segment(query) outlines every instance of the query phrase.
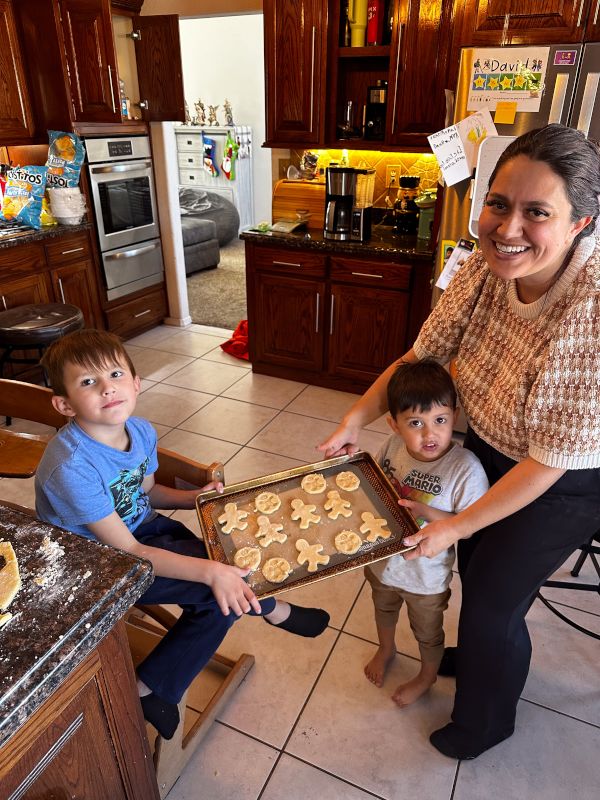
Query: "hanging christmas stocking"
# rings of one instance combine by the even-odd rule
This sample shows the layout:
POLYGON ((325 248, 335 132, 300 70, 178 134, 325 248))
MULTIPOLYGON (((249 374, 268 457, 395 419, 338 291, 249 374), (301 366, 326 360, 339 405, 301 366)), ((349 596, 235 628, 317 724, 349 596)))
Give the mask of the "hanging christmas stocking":
POLYGON ((203 136, 203 153, 204 151, 203 161, 204 169, 213 177, 217 177, 219 173, 216 163, 216 144, 215 140, 207 136, 203 136))
POLYGON ((239 147, 231 135, 231 131, 228 131, 224 149, 224 155, 222 163, 222 169, 225 176, 230 181, 235 179, 235 162, 237 158, 239 147))

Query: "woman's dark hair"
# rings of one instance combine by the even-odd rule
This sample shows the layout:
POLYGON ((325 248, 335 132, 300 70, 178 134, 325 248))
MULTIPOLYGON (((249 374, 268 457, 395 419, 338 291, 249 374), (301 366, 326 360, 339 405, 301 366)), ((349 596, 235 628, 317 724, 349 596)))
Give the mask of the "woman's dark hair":
POLYGON ((547 164, 558 177, 562 178, 571 207, 571 221, 574 222, 586 216, 593 216, 593 221, 582 230, 575 239, 575 244, 582 238, 594 233, 596 220, 600 210, 599 198, 600 192, 600 150, 597 143, 589 139, 580 131, 558 124, 551 124, 545 127, 530 131, 516 138, 502 153, 491 175, 488 188, 492 186, 497 174, 504 164, 521 155, 547 164))
POLYGON ((454 409, 457 403, 456 392, 452 379, 447 371, 438 363, 430 359, 413 363, 400 363, 389 381, 387 391, 388 409, 393 418, 407 409, 413 409, 426 412, 436 405, 447 406, 454 409))

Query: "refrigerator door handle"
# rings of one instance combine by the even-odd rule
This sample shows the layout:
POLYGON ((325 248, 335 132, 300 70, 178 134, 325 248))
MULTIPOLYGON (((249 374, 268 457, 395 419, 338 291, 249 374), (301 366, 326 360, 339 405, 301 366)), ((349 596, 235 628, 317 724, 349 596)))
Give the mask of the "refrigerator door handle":
POLYGON ((568 73, 558 73, 556 77, 550 110, 548 118, 548 123, 561 123, 565 101, 568 89, 569 77, 568 73))
POLYGON ((596 98, 600 81, 600 72, 591 72, 586 75, 586 80, 580 110, 578 121, 576 126, 578 130, 583 132, 586 136, 588 135, 594 109, 594 105, 596 98))

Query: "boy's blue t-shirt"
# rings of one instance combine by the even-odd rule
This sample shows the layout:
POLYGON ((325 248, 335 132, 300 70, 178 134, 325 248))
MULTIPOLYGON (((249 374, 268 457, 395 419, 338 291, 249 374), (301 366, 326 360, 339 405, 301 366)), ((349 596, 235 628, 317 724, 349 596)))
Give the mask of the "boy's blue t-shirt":
POLYGON ((130 417, 125 426, 130 442, 128 450, 121 451, 100 443, 86 434, 74 420, 65 425, 50 442, 39 465, 35 478, 36 512, 40 519, 94 540, 86 525, 100 520, 116 511, 132 533, 154 514, 147 495, 140 486, 145 477, 154 473, 158 467, 156 432, 148 421, 137 417, 130 417))

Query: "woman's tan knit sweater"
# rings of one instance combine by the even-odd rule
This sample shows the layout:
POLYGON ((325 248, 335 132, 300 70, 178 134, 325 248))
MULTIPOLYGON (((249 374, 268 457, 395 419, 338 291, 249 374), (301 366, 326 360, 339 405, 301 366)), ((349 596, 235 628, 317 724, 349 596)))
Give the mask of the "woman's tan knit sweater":
POLYGON ((423 326, 413 348, 418 358, 432 357, 443 363, 456 356, 458 394, 471 426, 485 441, 505 455, 517 461, 529 456, 546 465, 566 469, 580 469, 600 466, 600 247, 592 235, 581 241, 564 272, 546 294, 533 303, 523 304, 518 298, 515 282, 499 279, 490 272, 481 252, 474 254, 458 272, 423 326))

